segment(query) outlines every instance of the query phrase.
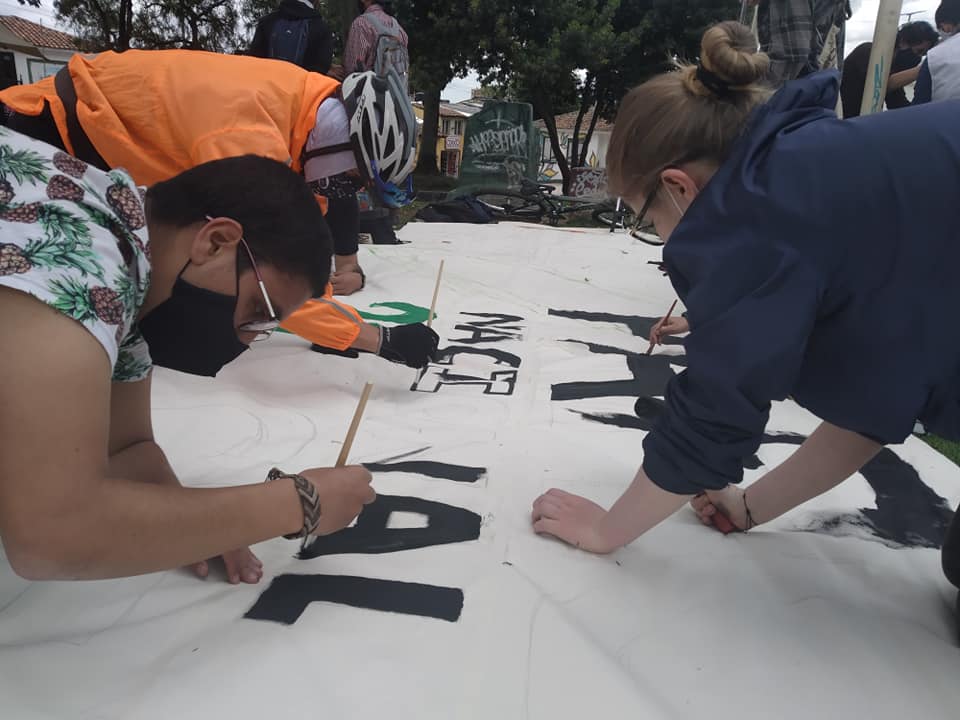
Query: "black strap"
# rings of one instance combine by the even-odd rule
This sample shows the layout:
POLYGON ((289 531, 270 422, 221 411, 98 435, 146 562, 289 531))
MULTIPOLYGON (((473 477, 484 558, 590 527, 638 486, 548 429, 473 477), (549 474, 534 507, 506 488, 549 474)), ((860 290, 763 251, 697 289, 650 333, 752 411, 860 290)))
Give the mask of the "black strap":
POLYGON ((80 124, 77 113, 77 97, 73 81, 68 69, 65 65, 55 76, 55 88, 65 110, 67 129, 74 156, 93 166, 105 171, 109 171, 110 167, 94 147, 80 124))
POLYGON ((731 93, 731 84, 705 68, 699 63, 696 68, 696 79, 703 85, 714 95, 720 98, 728 97, 731 93))
POLYGON ((348 142, 304 152, 303 157, 303 163, 313 158, 325 155, 333 154, 346 151, 352 151, 353 147, 352 143, 348 142))

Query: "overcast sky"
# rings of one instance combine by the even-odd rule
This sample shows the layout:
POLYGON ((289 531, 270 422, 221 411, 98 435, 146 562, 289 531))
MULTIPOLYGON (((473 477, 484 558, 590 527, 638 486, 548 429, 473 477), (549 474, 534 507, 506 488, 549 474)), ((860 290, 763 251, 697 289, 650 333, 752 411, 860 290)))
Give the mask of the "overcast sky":
MULTIPOLYGON (((862 42, 871 41, 879 5, 879 0, 852 0, 853 16, 847 23, 846 52, 850 51, 862 42)), ((0 0, 0 14, 11 14, 20 15, 49 26, 57 26, 52 11, 52 1, 43 0, 43 6, 39 9, 21 7, 15 0, 0 0)), ((933 17, 940 0, 903 0, 902 23, 907 21, 906 13, 917 13, 911 16, 911 20, 925 20, 933 24, 933 17)), ((472 72, 467 78, 453 80, 443 93, 445 99, 455 102, 469 98, 473 88, 478 87, 478 79, 472 72)))

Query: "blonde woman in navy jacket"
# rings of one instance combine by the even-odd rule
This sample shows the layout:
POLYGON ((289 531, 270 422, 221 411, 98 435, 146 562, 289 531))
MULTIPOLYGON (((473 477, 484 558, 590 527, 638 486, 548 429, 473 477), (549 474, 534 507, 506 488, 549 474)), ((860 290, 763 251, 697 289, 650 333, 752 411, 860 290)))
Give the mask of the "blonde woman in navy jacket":
MULTIPOLYGON (((663 414, 645 439, 643 465, 620 499, 608 510, 578 496, 552 489, 533 503, 534 529, 592 552, 607 553, 636 539, 690 501, 707 524, 720 511, 741 530, 766 522, 844 481, 887 445, 904 441, 919 419, 932 433, 960 439, 960 337, 955 320, 960 303, 960 240, 955 215, 960 186, 960 103, 945 102, 844 121, 835 116, 840 77, 832 71, 789 83, 772 98, 760 82, 769 64, 745 27, 729 21, 708 29, 702 41, 701 64, 659 76, 633 90, 623 101, 607 157, 611 189, 648 214, 665 240, 664 263, 672 284, 688 311, 687 369, 669 384, 663 414), (821 425, 788 460, 742 491, 743 462, 758 449, 772 402, 789 396, 823 420, 821 425)), ((957 582, 960 557, 947 557, 948 574, 957 582)), ((952 548, 960 543, 955 521, 952 548)))

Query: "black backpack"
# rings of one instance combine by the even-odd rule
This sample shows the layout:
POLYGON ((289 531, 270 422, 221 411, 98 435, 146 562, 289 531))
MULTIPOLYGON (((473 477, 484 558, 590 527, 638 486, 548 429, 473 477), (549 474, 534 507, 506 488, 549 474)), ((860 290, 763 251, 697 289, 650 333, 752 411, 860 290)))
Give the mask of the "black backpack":
POLYGON ((426 222, 445 222, 483 224, 497 223, 496 219, 487 208, 471 196, 466 195, 430 204, 421 209, 416 216, 419 220, 426 222))
POLYGON ((269 42, 269 58, 278 59, 301 65, 307 49, 311 18, 302 18, 294 19, 278 18, 274 23, 269 42))

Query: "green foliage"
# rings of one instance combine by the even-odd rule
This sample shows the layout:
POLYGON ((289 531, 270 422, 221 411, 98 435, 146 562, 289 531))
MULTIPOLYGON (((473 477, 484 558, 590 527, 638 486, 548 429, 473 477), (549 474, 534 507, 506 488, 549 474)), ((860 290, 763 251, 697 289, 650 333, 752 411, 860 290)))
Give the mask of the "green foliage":
MULTIPOLYGON (((518 100, 527 99, 533 104, 536 116, 544 120, 567 189, 572 174, 552 119, 558 114, 578 108, 581 121, 591 107, 597 106, 597 116, 613 119, 620 100, 629 88, 668 68, 671 57, 696 55, 702 30, 715 21, 738 16, 739 3, 726 0, 554 0, 548 2, 520 1, 497 9, 501 14, 497 26, 504 29, 489 53, 476 64, 487 83, 495 83, 518 100)), ((578 123, 574 138, 591 130, 578 123)), ((582 155, 575 152, 574 164, 583 162, 582 155)))
POLYGON ((67 25, 70 30, 78 39, 82 48, 88 51, 115 50, 119 51, 139 46, 135 41, 134 12, 134 0, 54 0, 53 6, 59 20, 67 25))
POLYGON ((126 0, 53 0, 53 7, 58 17, 80 41, 82 48, 89 51, 115 50, 120 51, 131 48, 156 49, 182 48, 224 52, 243 50, 248 44, 257 20, 265 14, 275 9, 280 0, 126 0))
POLYGON ((224 52, 232 50, 238 45, 237 31, 239 15, 234 0, 155 0, 140 5, 135 17, 138 44, 151 48, 178 48, 224 52))
POLYGON ((960 465, 960 444, 946 440, 934 435, 928 434, 920 437, 932 447, 956 464, 960 465))

